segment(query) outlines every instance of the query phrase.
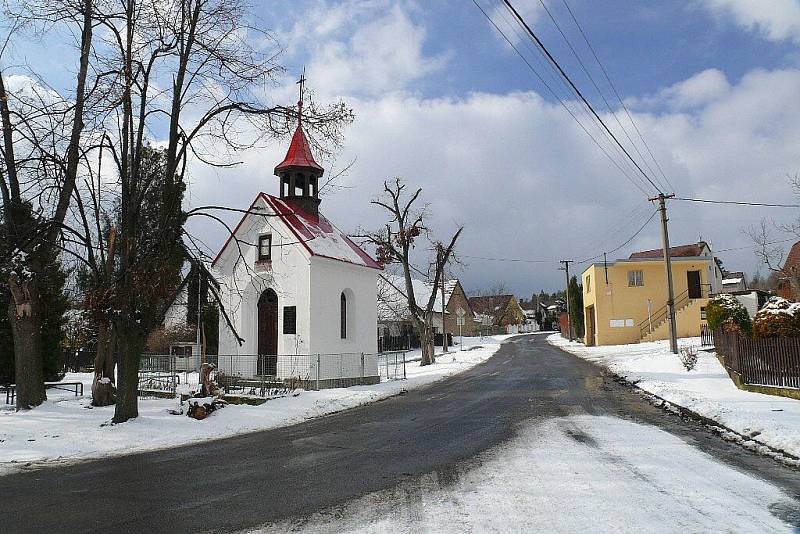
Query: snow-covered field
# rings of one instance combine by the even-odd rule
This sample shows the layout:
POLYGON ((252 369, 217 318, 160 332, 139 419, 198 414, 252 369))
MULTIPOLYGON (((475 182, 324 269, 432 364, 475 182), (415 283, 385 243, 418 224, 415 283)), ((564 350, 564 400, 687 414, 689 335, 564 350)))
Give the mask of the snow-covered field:
MULTIPOLYGON (((33 410, 25 412, 14 412, 10 405, 0 410, 0 476, 29 465, 67 463, 73 461, 152 450, 231 436, 238 434, 290 425, 312 418, 382 399, 441 379, 472 367, 486 360, 498 350, 501 342, 511 336, 495 336, 483 338, 464 338, 464 350, 438 356, 436 365, 421 367, 415 362, 407 366, 407 380, 385 381, 376 385, 314 391, 301 391, 298 395, 271 400, 259 406, 231 405, 202 421, 168 413, 178 408, 178 401, 170 399, 139 399, 139 418, 123 424, 110 425, 114 407, 93 408, 90 404, 91 374, 69 373, 63 381, 82 381, 85 385, 85 396, 76 398, 73 393, 49 389, 46 403, 33 410)), ((420 359, 417 351, 407 354, 409 359, 420 359)))
MULTIPOLYGON (((743 444, 758 449, 758 442, 800 457, 800 400, 743 391, 736 387, 713 352, 700 351, 698 361, 694 370, 686 372, 677 355, 670 353, 668 341, 663 341, 615 346, 587 347, 580 343, 567 341, 558 334, 548 336, 548 342, 583 358, 606 367, 614 373, 635 384, 640 388, 665 400, 713 420, 737 433, 750 438, 743 444)), ((680 344, 701 347, 699 338, 679 339, 680 344)))
POLYGON ((456 475, 435 473, 399 484, 397 488, 368 495, 345 505, 307 518, 266 526, 260 532, 489 532, 791 532, 800 522, 796 501, 776 487, 721 463, 676 437, 657 428, 610 417, 582 415, 548 421, 525 428, 518 437, 478 457, 456 475))

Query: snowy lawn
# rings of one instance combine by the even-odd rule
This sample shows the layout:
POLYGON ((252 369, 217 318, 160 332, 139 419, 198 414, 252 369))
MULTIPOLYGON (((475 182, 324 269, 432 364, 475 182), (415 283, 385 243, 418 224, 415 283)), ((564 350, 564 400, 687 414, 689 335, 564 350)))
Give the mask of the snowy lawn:
MULTIPOLYGON (((472 367, 486 360, 498 350, 502 341, 511 336, 494 336, 483 338, 464 338, 464 350, 438 356, 436 365, 420 367, 418 363, 407 364, 407 380, 386 381, 375 385, 313 391, 299 391, 297 395, 271 400, 259 406, 231 405, 199 422, 186 416, 171 415, 168 411, 178 409, 178 401, 171 399, 139 399, 139 418, 123 424, 110 425, 114 407, 91 408, 91 373, 69 373, 63 381, 81 381, 85 383, 84 397, 75 397, 73 393, 49 389, 46 403, 31 411, 15 413, 10 405, 0 409, 0 476, 30 464, 52 464, 159 449, 295 424, 305 420, 382 399, 441 379, 472 367)), ((409 358, 420 356, 411 351, 409 358)))
MULTIPOLYGON (((736 387, 713 352, 700 351, 696 367, 691 371, 686 371, 678 357, 669 351, 669 341, 663 341, 615 346, 587 347, 577 342, 571 343, 555 333, 547 338, 548 342, 583 358, 606 367, 614 373, 637 385, 641 389, 717 422, 734 431, 753 440, 800 457, 800 401, 787 398, 743 391, 736 387)), ((681 346, 688 345, 700 346, 700 338, 686 338, 678 341, 681 346)))
POLYGON ((525 426, 517 437, 479 456, 454 473, 434 473, 401 483, 398 487, 366 495, 337 508, 256 529, 250 532, 356 532, 361 533, 436 532, 649 532, 792 532, 800 518, 796 512, 798 502, 771 484, 732 468, 659 428, 610 417, 580 415, 525 426))

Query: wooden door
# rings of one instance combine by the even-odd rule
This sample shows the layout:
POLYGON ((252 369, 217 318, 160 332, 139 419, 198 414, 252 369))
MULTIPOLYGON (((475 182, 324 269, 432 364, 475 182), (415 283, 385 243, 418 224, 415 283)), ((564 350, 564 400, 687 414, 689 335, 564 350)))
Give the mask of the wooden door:
POLYGON ((701 298, 702 296, 701 284, 700 271, 688 271, 687 274, 688 296, 690 299, 701 298))
POLYGON ((591 306, 586 310, 588 311, 589 321, 588 328, 586 334, 586 346, 594 346, 595 344, 596 326, 595 307, 591 306))
POLYGON ((267 289, 261 295, 258 302, 258 354, 257 375, 276 375, 278 344, 278 300, 277 295, 273 289, 267 289))

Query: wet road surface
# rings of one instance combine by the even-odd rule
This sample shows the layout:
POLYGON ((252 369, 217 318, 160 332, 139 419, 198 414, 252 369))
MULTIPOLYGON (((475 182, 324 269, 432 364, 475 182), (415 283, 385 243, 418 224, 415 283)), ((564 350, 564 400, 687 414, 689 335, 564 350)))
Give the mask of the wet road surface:
POLYGON ((535 335, 511 339, 487 362, 449 379, 379 402, 288 427, 191 446, 15 474, 0 478, 0 524, 5 532, 54 531, 181 532, 241 530, 292 517, 303 517, 432 473, 441 481, 456 477, 460 466, 482 452, 516 437, 523 427, 571 416, 609 416, 656 426, 728 465, 772 483, 794 498, 800 493, 800 472, 721 440, 698 423, 667 414, 644 401, 640 395, 596 367, 547 344, 543 336, 535 335))

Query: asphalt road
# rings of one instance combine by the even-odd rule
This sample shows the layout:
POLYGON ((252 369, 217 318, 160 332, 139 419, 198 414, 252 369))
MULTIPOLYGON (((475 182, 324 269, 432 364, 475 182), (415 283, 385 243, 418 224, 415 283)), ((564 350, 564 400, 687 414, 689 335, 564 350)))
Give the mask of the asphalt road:
POLYGON ((240 530, 341 505, 355 497, 394 486, 408 478, 433 473, 445 481, 461 462, 513 436, 522 425, 533 421, 578 414, 607 415, 658 426, 725 463, 777 485, 793 496, 800 495, 800 473, 717 438, 701 425, 664 412, 648 404, 639 395, 594 366, 547 344, 542 336, 526 336, 510 340, 487 362, 459 375, 397 397, 289 427, 181 448, 15 474, 0 478, 0 528, 5 532, 144 532, 184 532, 240 530))

